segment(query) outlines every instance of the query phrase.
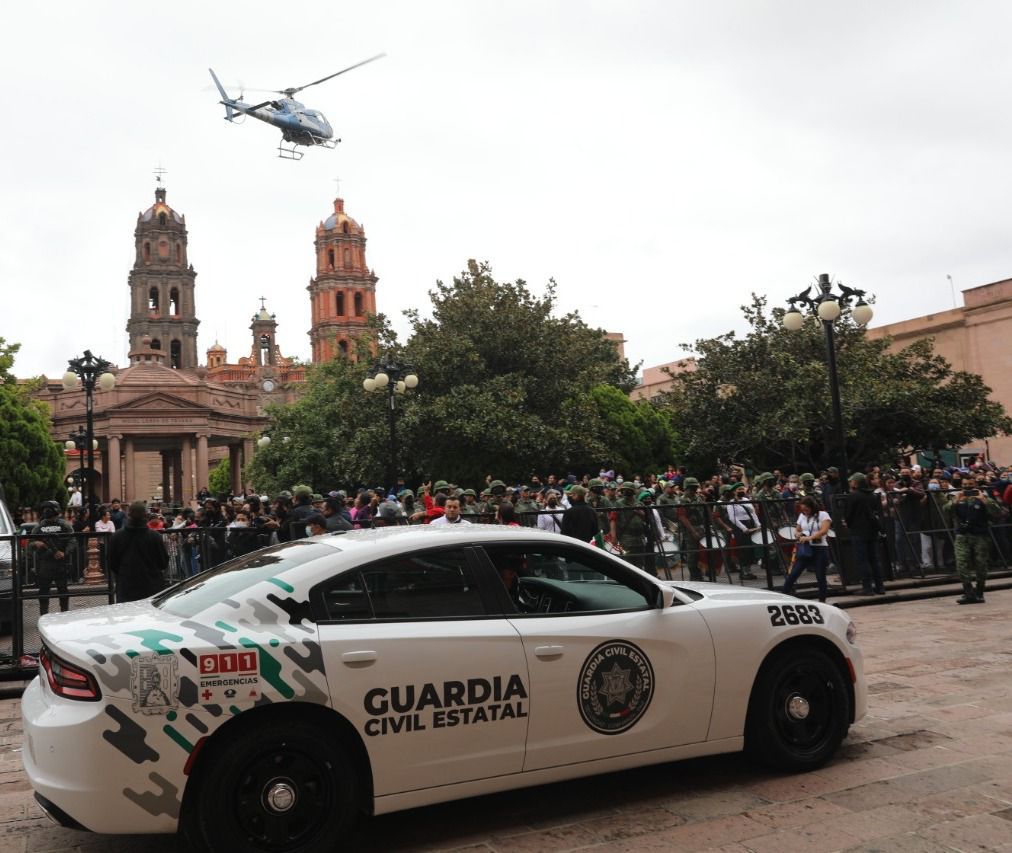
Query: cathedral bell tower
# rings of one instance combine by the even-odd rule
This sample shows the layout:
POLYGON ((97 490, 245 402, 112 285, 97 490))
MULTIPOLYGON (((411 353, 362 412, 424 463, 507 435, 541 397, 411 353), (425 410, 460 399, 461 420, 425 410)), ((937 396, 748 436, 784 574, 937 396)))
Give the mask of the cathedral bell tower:
POLYGON ((192 369, 197 367, 197 321, 195 313, 194 288, 196 273, 187 260, 187 232, 184 217, 167 205, 165 188, 159 185, 155 191, 155 203, 138 217, 135 233, 135 263, 128 277, 131 294, 131 312, 127 327, 131 351, 138 349, 145 337, 150 338, 150 348, 166 352, 165 364, 171 368, 192 369))
POLYGON ((319 363, 342 357, 355 358, 355 340, 367 332, 367 315, 376 313, 375 288, 378 279, 366 265, 365 248, 366 240, 364 228, 344 212, 344 200, 338 197, 334 202, 334 213, 317 227, 315 240, 316 258, 316 275, 308 285, 311 303, 311 330, 312 362, 319 363))

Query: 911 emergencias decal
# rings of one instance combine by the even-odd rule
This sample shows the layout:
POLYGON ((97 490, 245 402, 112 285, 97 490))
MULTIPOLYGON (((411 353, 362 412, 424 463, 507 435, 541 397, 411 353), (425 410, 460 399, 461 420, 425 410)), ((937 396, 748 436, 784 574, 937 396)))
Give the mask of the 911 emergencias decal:
POLYGON ((414 685, 372 688, 364 697, 364 709, 373 717, 364 724, 364 733, 368 736, 395 734, 402 732, 444 728, 528 717, 524 702, 529 696, 520 675, 514 674, 506 678, 497 675, 492 678, 471 678, 464 681, 447 681, 438 686, 429 682, 418 688, 414 685))
POLYGON ((641 649, 628 641, 614 640, 600 645, 591 652, 584 664, 579 678, 577 696, 581 716, 589 728, 602 734, 619 734, 633 727, 646 711, 652 697, 654 677, 651 664, 641 649))
POLYGON ((803 604, 789 605, 769 605, 767 609, 770 615, 770 625, 776 627, 794 626, 801 624, 807 625, 816 624, 824 624, 824 618, 818 606, 813 604, 803 604))

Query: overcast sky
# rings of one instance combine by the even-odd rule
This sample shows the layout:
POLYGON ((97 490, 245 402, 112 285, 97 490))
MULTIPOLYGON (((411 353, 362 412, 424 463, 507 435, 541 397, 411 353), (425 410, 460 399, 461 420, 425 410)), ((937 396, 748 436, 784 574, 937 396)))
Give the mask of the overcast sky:
POLYGON ((427 289, 461 271, 469 257, 490 261, 498 279, 524 278, 538 291, 551 276, 557 280, 559 311, 579 310, 588 323, 625 334, 629 359, 651 366, 683 356, 678 344, 744 326, 738 308, 754 289, 780 305, 823 271, 877 296, 876 324, 952 308, 949 273, 959 290, 1012 276, 1009 210, 1012 139, 1010 26, 1012 5, 1006 2, 528 2, 363 2, 113 4, 59 2, 3 4, 0 75, 6 98, 0 136, 0 336, 24 344, 15 371, 56 376, 85 348, 125 365, 128 291, 136 216, 153 202, 154 166, 163 164, 169 203, 186 217, 200 323, 199 353, 219 339, 233 361, 250 350, 249 320, 263 295, 277 317, 282 352, 309 359, 307 283, 314 272, 313 229, 331 210, 338 175, 348 213, 366 226, 368 262, 379 277, 377 304, 405 334, 404 308, 428 309, 427 289), (336 150, 311 149, 300 163, 276 159, 279 132, 257 121, 229 126, 209 84, 208 65, 227 83, 272 88, 300 85, 383 50, 388 58, 301 93, 305 103, 324 112, 343 141, 336 150))

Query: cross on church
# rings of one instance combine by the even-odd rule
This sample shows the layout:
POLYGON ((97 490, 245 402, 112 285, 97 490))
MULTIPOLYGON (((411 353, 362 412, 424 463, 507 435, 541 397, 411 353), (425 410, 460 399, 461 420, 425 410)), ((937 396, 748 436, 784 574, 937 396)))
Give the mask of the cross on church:
POLYGON ((159 164, 153 171, 156 177, 156 182, 161 185, 162 182, 162 175, 168 172, 159 164))
POLYGON ((260 297, 261 305, 261 310, 265 309, 265 297, 260 297))

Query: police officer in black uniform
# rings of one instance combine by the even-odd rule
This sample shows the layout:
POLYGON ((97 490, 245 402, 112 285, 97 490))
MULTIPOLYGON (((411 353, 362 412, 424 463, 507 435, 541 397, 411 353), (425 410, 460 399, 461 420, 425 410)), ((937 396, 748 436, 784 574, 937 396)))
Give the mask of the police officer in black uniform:
POLYGON ((40 616, 49 613, 49 590, 55 585, 60 597, 60 609, 64 612, 69 610, 68 580, 69 563, 78 549, 72 526, 60 516, 60 505, 55 501, 44 501, 40 506, 41 519, 36 528, 28 546, 35 551, 40 598, 39 603, 40 616))

